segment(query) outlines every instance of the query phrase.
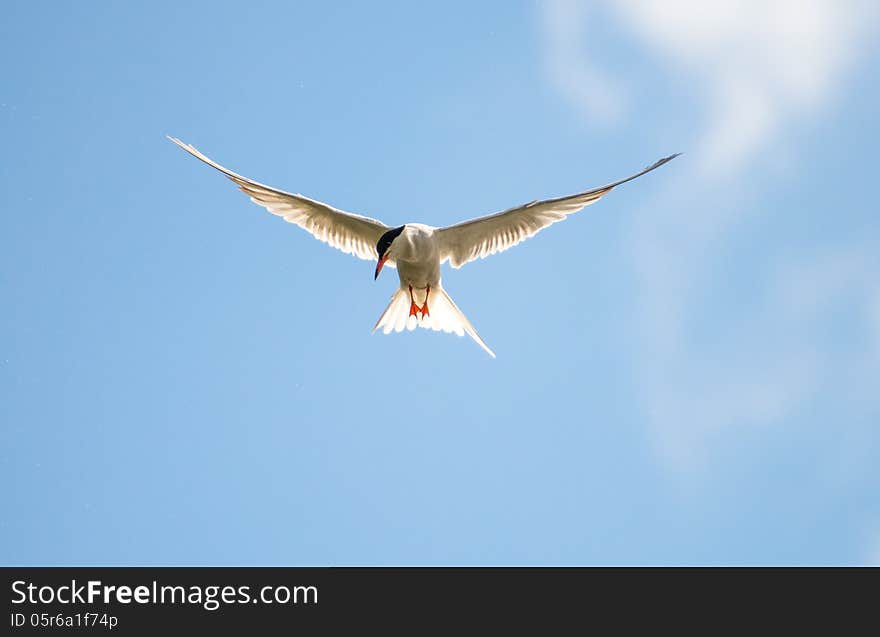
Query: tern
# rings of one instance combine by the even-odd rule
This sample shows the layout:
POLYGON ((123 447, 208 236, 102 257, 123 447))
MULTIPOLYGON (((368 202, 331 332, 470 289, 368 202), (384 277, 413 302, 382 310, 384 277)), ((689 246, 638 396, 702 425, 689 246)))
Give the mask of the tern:
POLYGON ((441 228, 418 223, 409 223, 392 228, 373 218, 343 211, 321 202, 259 183, 229 170, 206 156, 191 145, 169 136, 170 140, 189 153, 224 174, 258 205, 311 233, 315 238, 345 253, 376 262, 374 281, 385 266, 397 268, 400 284, 372 331, 382 328, 384 334, 420 327, 462 335, 467 334, 491 356, 495 355, 441 285, 441 264, 447 262, 456 269, 474 260, 504 251, 533 236, 541 230, 594 203, 614 188, 648 173, 677 157, 678 153, 663 158, 633 175, 606 185, 569 196, 535 201, 497 213, 441 228))

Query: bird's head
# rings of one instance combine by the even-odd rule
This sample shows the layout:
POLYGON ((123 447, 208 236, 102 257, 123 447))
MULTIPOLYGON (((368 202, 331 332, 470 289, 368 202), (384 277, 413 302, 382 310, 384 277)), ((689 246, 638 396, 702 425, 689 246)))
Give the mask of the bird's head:
POLYGON ((394 240, 401 234, 405 227, 405 225, 388 231, 381 236, 377 243, 376 248, 378 258, 378 262, 375 271, 374 280, 378 278, 379 274, 390 255, 394 240))

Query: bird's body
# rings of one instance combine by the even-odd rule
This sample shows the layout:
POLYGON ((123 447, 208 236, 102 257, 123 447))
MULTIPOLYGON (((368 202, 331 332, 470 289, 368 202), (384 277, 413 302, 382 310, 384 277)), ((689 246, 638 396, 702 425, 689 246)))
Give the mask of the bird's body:
POLYGON ((393 262, 398 271, 401 287, 411 286, 416 289, 423 289, 429 286, 434 287, 439 285, 441 280, 440 268, 441 262, 441 254, 435 233, 437 228, 417 223, 408 223, 390 248, 389 263, 393 262))
POLYGON ((677 156, 672 155, 625 179, 571 196, 534 202, 441 229, 416 222, 390 228, 378 220, 342 211, 304 196, 283 191, 264 185, 232 172, 208 158, 193 147, 174 138, 169 139, 199 159, 222 172, 256 203, 308 231, 316 238, 362 259, 377 260, 375 278, 386 264, 397 268, 400 284, 372 331, 380 329, 385 333, 420 327, 463 335, 467 332, 491 357, 495 356, 441 285, 441 264, 447 261, 454 268, 512 247, 552 224, 596 201, 613 188, 653 170, 677 156))
MULTIPOLYGON (((400 285, 383 313, 373 328, 374 332, 380 328, 386 333, 419 327, 463 335, 467 333, 488 353, 494 357, 494 353, 485 343, 464 315, 442 287, 441 274, 441 265, 443 253, 443 241, 438 228, 418 223, 409 223, 401 227, 386 251, 377 269, 377 275, 383 265, 390 265, 397 268, 400 285)), ((395 233, 397 229, 389 231, 395 233)))

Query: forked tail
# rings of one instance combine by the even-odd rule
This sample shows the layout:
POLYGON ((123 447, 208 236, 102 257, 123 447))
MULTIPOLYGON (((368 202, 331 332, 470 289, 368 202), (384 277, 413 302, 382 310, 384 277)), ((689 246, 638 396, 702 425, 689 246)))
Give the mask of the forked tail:
POLYGON ((429 310, 428 314, 411 314, 412 302, 408 288, 399 288, 393 295, 389 304, 373 328, 373 333, 381 327, 384 334, 403 331, 405 329, 412 330, 418 327, 453 333, 462 336, 466 333, 491 356, 495 358, 494 352, 486 345, 473 326, 442 287, 438 286, 431 288, 427 298, 425 289, 414 290, 416 304, 427 303, 429 310))

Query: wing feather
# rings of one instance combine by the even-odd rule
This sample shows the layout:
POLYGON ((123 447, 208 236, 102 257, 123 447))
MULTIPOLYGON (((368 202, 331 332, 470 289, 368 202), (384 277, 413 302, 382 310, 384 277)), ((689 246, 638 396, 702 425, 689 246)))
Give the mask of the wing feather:
POLYGON ((457 268, 477 258, 483 258, 508 249, 533 236, 543 229, 597 201, 615 187, 641 176, 667 163, 680 154, 674 154, 660 160, 636 174, 604 186, 566 197, 532 202, 491 215, 467 221, 440 229, 437 234, 440 245, 442 261, 449 260, 452 267, 457 268))
POLYGON ((232 181, 254 202, 287 221, 295 224, 312 234, 317 239, 348 254, 367 260, 377 260, 376 244, 383 233, 389 229, 386 225, 375 219, 342 211, 329 205, 298 194, 289 193, 251 180, 229 170, 210 159, 195 148, 174 137, 168 137, 171 141, 200 160, 221 172, 232 181))

